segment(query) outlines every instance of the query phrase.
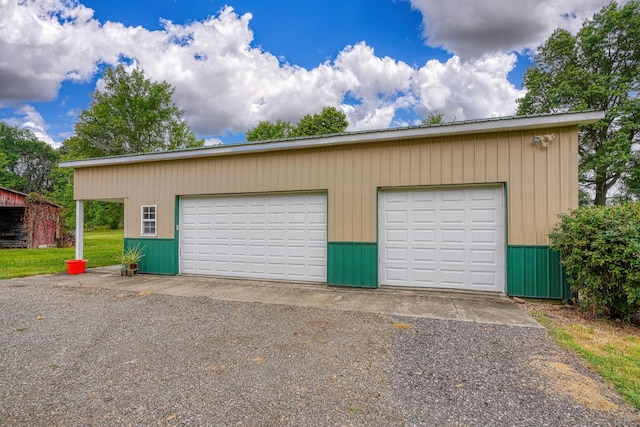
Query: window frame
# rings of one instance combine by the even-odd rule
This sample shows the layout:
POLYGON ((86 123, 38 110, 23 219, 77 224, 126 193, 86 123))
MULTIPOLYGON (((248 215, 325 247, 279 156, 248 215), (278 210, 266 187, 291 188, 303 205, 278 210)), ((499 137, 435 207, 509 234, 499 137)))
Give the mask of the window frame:
POLYGON ((153 237, 157 236, 157 205, 141 205, 141 236, 149 237, 153 237), (149 229, 153 226, 153 233, 145 232, 145 228, 149 229), (147 210, 147 216, 145 219, 145 207, 147 210), (153 218, 151 218, 151 214, 153 214, 153 218), (151 211, 149 208, 152 208, 152 213, 151 211))

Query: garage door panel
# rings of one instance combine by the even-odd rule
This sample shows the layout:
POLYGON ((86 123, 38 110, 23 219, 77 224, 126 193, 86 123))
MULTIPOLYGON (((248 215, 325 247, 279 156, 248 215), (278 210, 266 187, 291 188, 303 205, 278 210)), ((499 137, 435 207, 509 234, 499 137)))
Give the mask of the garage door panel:
POLYGON ((307 266, 307 271, 308 277, 311 279, 307 279, 305 280, 325 281, 325 268, 320 266, 307 266))
POLYGON ((432 264, 436 262, 436 258, 437 252, 434 248, 416 248, 414 247, 411 251, 413 255, 411 259, 415 262, 427 264, 432 264))
POLYGON ((465 282, 465 273, 463 270, 453 269, 440 269, 441 282, 446 285, 456 285, 463 286, 465 282))
POLYGON ((390 193, 387 198, 388 205, 391 206, 395 204, 399 204, 406 205, 408 200, 408 194, 401 192, 397 192, 392 194, 390 193))
POLYGON ((266 267, 267 267, 267 272, 268 276, 275 278, 279 278, 283 277, 286 270, 284 262, 279 263, 277 262, 269 262, 266 267))
POLYGON ((474 265, 489 265, 493 266, 497 265, 497 251, 492 249, 469 249, 470 257, 470 263, 474 265))
POLYGON ((485 201, 497 202, 499 200, 503 198, 502 194, 495 192, 495 188, 486 187, 486 188, 476 187, 473 192, 469 195, 472 202, 485 201))
POLYGON ((470 229, 470 238, 469 245, 480 245, 489 244, 493 246, 498 244, 498 231, 494 229, 470 229))
MULTIPOLYGON (((413 281, 416 285, 423 286, 430 286, 435 285, 436 281, 436 269, 420 268, 413 268, 413 281)), ((406 282, 405 284, 400 283, 400 285, 407 286, 406 282)))
MULTIPOLYGON (((194 229, 186 229, 183 226, 183 233, 191 232, 197 233, 202 236, 209 238, 209 236, 213 237, 217 239, 229 239, 231 236, 231 231, 228 227, 223 227, 222 224, 214 224, 213 229, 207 230, 202 227, 196 228, 194 223, 194 229)), ((185 233, 184 235, 186 241, 187 235, 185 233)))
POLYGON ((264 242, 266 237, 266 230, 262 228, 258 229, 254 228, 252 228, 248 230, 248 235, 249 241, 262 242, 264 242))
POLYGON ((441 249, 440 253, 441 253, 441 263, 452 264, 450 263, 457 264, 465 264, 466 260, 465 253, 465 249, 441 249))
MULTIPOLYGON (((227 213, 222 214, 220 213, 214 213, 213 216, 213 220, 216 224, 223 225, 228 224, 230 223, 231 215, 227 213)), ((201 214, 199 219, 201 218, 205 219, 204 218, 209 215, 203 214, 201 214)), ((203 209, 210 208, 212 207, 201 207, 203 209)), ((192 223, 195 224, 195 222, 192 223)))
POLYGON ((258 212, 256 213, 251 213, 249 216, 249 220, 250 224, 257 225, 261 225, 265 224, 266 220, 266 214, 263 212, 258 212))
POLYGON ((386 271, 386 276, 391 283, 395 282, 395 284, 402 283, 406 283, 408 278, 408 269, 406 268, 389 267, 386 271))
POLYGON ((489 208, 475 209, 470 209, 470 213, 471 217, 469 222, 474 225, 498 225, 499 221, 498 217, 499 217, 497 209, 489 208))
POLYGON ((246 245, 242 244, 243 245, 231 245, 231 255, 234 256, 246 257, 248 254, 248 248, 246 245))
POLYGON ((307 234, 309 243, 312 246, 316 246, 321 245, 319 246, 325 247, 327 238, 326 237, 326 232, 323 230, 307 230, 307 234))
POLYGON ((464 229, 441 229, 440 232, 440 238, 439 242, 446 244, 453 244, 464 245, 466 242, 466 235, 464 229))
POLYGON ((406 262, 408 259, 408 249, 406 248, 388 248, 386 251, 386 258, 393 261, 399 261, 406 262))
POLYGON ((440 199, 439 201, 445 204, 455 202, 456 204, 465 202, 465 190, 460 189, 460 190, 449 189, 441 192, 440 194, 435 194, 432 200, 437 201, 438 195, 440 199))
POLYGON ((271 243, 266 247, 267 249, 268 257, 278 258, 284 258, 286 254, 286 249, 284 245, 271 243))
POLYGON ((437 243, 436 242, 436 229, 431 229, 429 230, 414 230, 413 239, 413 243, 433 244, 437 243))
POLYGON ((302 228, 298 229, 292 229, 290 228, 286 231, 288 231, 288 240, 291 242, 306 242, 306 230, 302 228))
POLYGON ((197 236, 197 234, 195 230, 192 230, 188 229, 184 231, 185 233, 186 238, 192 240, 196 238, 197 236))
POLYGON ((379 196, 379 280, 381 284, 404 286, 437 287, 475 290, 504 291, 504 213, 503 190, 501 186, 480 187, 424 189, 396 191, 382 191, 379 196))
POLYGON ((308 224, 313 225, 326 225, 326 213, 314 212, 309 214, 308 213, 307 219, 308 217, 308 224))
POLYGON ((436 222, 436 211, 433 209, 415 209, 413 212, 413 223, 417 225, 427 226, 428 227, 432 227, 436 222))
MULTIPOLYGON (((283 229, 269 229, 267 232, 267 241, 272 242, 276 241, 281 242, 285 241, 286 231, 283 229)), ((275 225, 272 222, 271 226, 275 225)))
POLYGON ((288 245, 285 249, 286 253, 286 257, 291 260, 288 264, 293 264, 299 262, 298 259, 304 259, 308 258, 305 252, 305 245, 288 245))
POLYGON ((190 244, 185 244, 187 245, 183 245, 182 251, 185 253, 194 254, 196 253, 196 245, 190 244))
POLYGON ((308 258, 312 260, 324 260, 325 258, 326 251, 324 247, 311 247, 307 249, 308 257, 308 258))
MULTIPOLYGON (((229 247, 231 245, 226 245, 216 244, 214 241, 213 249, 213 253, 216 259, 217 258, 226 258, 229 254, 231 251, 229 247)), ((183 258, 185 258, 187 254, 186 255, 183 251, 183 258)))
POLYGON ((326 281, 326 263, 327 241, 326 221, 327 215, 326 194, 284 194, 280 195, 184 198, 181 202, 181 231, 180 235, 181 273, 205 274, 263 278, 326 281))
POLYGON ((394 224, 401 225, 405 225, 408 219, 406 210, 395 210, 391 211, 388 211, 386 215, 386 223, 390 225, 394 224))
POLYGON ((205 258, 210 258, 210 256, 213 252, 213 248, 211 246, 207 245, 204 246, 200 245, 196 246, 194 245, 192 254, 193 253, 195 254, 197 249, 198 258, 207 257, 205 258))
POLYGON ((231 264, 231 272, 234 273, 242 273, 246 271, 247 269, 247 263, 244 261, 232 261, 231 264))
POLYGON ((284 213, 279 213, 269 212, 268 214, 267 225, 281 225, 285 224, 286 216, 284 213))
POLYGON ((473 286, 480 287, 492 287, 496 280, 496 271, 470 271, 470 281, 473 286))
POLYGON ((448 225, 451 224, 460 225, 464 225, 466 222, 465 213, 465 209, 443 209, 439 212, 441 212, 441 219, 440 223, 448 225))
POLYGON ((249 265, 249 269, 250 273, 255 274, 266 274, 266 264, 263 262, 250 262, 249 265))
POLYGON ((266 255, 266 249, 264 245, 250 245, 249 248, 249 256, 252 257, 264 258, 266 255))

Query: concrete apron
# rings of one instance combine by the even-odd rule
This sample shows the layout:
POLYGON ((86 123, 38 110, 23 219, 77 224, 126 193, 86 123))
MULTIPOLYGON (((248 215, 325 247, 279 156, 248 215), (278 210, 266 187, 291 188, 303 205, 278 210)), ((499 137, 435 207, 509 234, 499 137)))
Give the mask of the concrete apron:
POLYGON ((146 292, 185 297, 205 297, 219 300, 291 305, 378 313, 403 316, 433 318, 528 327, 542 327, 528 313, 504 295, 474 292, 386 287, 375 289, 363 289, 327 286, 322 284, 283 282, 182 275, 176 276, 166 276, 145 274, 132 277, 121 277, 118 266, 88 269, 85 274, 73 275, 61 274, 32 277, 46 280, 49 284, 72 285, 105 288, 121 291, 146 292))

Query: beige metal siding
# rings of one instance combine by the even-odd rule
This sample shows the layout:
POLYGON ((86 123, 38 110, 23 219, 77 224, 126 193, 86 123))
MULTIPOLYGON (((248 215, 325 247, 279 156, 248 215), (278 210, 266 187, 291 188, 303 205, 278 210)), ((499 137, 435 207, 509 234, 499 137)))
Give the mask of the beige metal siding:
POLYGON ((158 204, 158 237, 170 238, 174 237, 174 195, 221 194, 323 190, 328 192, 328 241, 376 242, 377 189, 381 187, 401 187, 493 183, 506 183, 508 191, 508 243, 516 245, 544 245, 548 243, 547 235, 555 222, 558 213, 577 207, 578 194, 577 179, 577 128, 573 126, 566 128, 446 137, 427 138, 401 142, 387 142, 248 154, 76 169, 75 198, 80 200, 125 198, 125 237, 140 237, 140 204, 158 204), (556 139, 546 148, 533 144, 533 135, 556 133, 556 139))

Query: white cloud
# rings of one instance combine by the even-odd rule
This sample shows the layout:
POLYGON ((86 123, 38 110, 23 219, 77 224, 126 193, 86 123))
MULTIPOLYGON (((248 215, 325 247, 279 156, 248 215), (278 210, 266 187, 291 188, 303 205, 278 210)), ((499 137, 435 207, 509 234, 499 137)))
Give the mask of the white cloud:
POLYGON ((15 110, 18 115, 19 116, 6 119, 5 122, 11 126, 15 126, 27 129, 33 132, 33 133, 38 139, 51 145, 57 148, 60 144, 53 139, 47 132, 48 126, 43 118, 32 105, 22 105, 15 110))
MULTIPOLYGON (((208 19, 180 25, 164 20, 162 30, 151 31, 141 27, 128 27, 116 22, 101 23, 94 19, 92 10, 78 3, 61 0, 28 0, 19 3, 9 0, 0 0, 0 101, 54 100, 63 81, 90 81, 102 63, 115 65, 121 57, 132 59, 143 68, 147 77, 157 81, 167 81, 176 88, 175 100, 194 131, 204 135, 221 135, 227 132, 241 132, 264 120, 297 120, 305 114, 320 112, 324 106, 336 106, 347 114, 352 130, 383 128, 400 123, 396 116, 400 110, 415 111, 424 116, 436 110, 444 113, 447 119, 467 119, 512 114, 520 92, 506 79, 515 62, 515 56, 498 53, 467 60, 454 57, 443 63, 433 60, 418 68, 388 57, 376 56, 374 50, 364 42, 345 47, 336 58, 310 69, 283 63, 275 56, 252 45, 251 14, 238 15, 229 6, 208 19)), ((415 7, 441 5, 439 16, 447 22, 453 19, 452 7, 429 0, 411 0, 415 7)), ((445 31, 426 28, 427 33, 447 46, 452 42, 445 31)), ((46 124, 22 118, 46 132, 46 124)), ((485 14, 479 10, 476 19, 483 21, 485 14)), ((426 22, 434 18, 424 12, 426 22)))
POLYGON ((507 74, 514 66, 516 59, 515 54, 495 54, 481 59, 470 61, 464 61, 455 56, 444 63, 432 60, 419 70, 413 82, 413 91, 418 97, 417 111, 425 118, 429 113, 437 111, 443 113, 446 121, 471 119, 509 115, 516 110, 516 101, 523 93, 507 81, 507 74))
POLYGON ((60 0, 39 1, 31 0, 20 2, 13 0, 0 0, 0 75, 0 100, 51 100, 55 98, 63 80, 85 81, 95 74, 97 61, 109 58, 108 41, 100 41, 101 31, 99 23, 91 18, 94 11, 83 6, 60 0))
POLYGON ((215 146, 222 145, 223 143, 223 141, 221 139, 217 138, 206 138, 204 142, 204 146, 215 146))
POLYGON ((410 0, 412 6, 423 14, 423 34, 428 45, 434 47, 441 47, 463 58, 478 58, 490 53, 532 50, 546 40, 555 28, 562 28, 575 32, 580 28, 583 22, 607 4, 610 0, 495 0, 489 1, 467 0, 410 0))

